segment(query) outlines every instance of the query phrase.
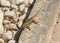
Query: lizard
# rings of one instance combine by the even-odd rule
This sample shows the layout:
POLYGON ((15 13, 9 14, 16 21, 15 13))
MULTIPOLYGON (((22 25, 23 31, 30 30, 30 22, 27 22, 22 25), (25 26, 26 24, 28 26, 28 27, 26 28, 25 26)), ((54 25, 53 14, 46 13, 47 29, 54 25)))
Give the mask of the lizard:
POLYGON ((27 20, 29 16, 34 4, 36 1, 37 0, 34 0, 34 1, 30 7, 29 8, 26 14, 26 17, 24 18, 22 26, 21 26, 17 32, 14 37, 15 43, 18 43, 19 38, 21 34, 25 27, 23 26, 26 24, 26 20, 27 20))

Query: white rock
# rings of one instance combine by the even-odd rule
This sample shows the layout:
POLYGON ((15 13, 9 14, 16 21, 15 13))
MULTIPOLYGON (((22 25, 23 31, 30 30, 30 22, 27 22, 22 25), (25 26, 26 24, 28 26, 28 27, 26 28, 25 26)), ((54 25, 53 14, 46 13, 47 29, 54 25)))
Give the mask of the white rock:
POLYGON ((27 6, 29 6, 29 0, 24 0, 24 2, 23 3, 27 6))
POLYGON ((23 21, 26 15, 27 14, 23 14, 23 15, 19 17, 19 21, 22 20, 23 21))
POLYGON ((6 24, 10 24, 11 22, 12 21, 4 20, 3 23, 6 24))
POLYGON ((18 22, 18 27, 21 27, 23 22, 22 20, 18 22))
POLYGON ((10 6, 10 2, 5 0, 1 0, 1 6, 10 6))
POLYGON ((19 18, 20 17, 14 16, 13 18, 15 22, 17 22, 19 18))
POLYGON ((15 4, 17 2, 14 0, 9 0, 10 3, 15 4))
POLYGON ((28 7, 25 7, 25 8, 24 12, 27 13, 28 9, 28 7))
POLYGON ((0 39, 0 43, 5 43, 3 39, 0 39))
POLYGON ((0 25, 2 25, 3 19, 3 14, 4 14, 2 10, 0 8, 0 25))
POLYGON ((16 4, 19 4, 23 2, 25 0, 16 0, 16 4))
POLYGON ((14 4, 11 4, 11 7, 17 10, 18 10, 18 6, 14 4))
POLYGON ((23 11, 25 9, 25 5, 23 4, 22 3, 19 7, 20 11, 23 11))
POLYGON ((18 30, 17 26, 15 24, 11 23, 10 25, 10 29, 13 30, 18 30))
POLYGON ((15 15, 16 15, 14 11, 14 10, 10 11, 7 11, 6 10, 5 15, 13 17, 15 15))
POLYGON ((15 40, 9 40, 8 43, 15 43, 15 40))
POLYGON ((4 27, 5 28, 6 28, 7 30, 11 28, 8 28, 11 26, 9 24, 5 24, 4 27))
POLYGON ((20 39, 19 38, 18 43, 22 43, 24 42, 20 39))
POLYGON ((34 1, 35 0, 29 0, 29 2, 31 5, 34 1))
POLYGON ((10 40, 11 38, 12 40, 12 32, 10 31, 8 31, 2 35, 2 38, 6 41, 10 40))
POLYGON ((4 29, 3 25, 0 25, 0 34, 3 34, 4 33, 4 29))
POLYGON ((0 34, 3 34, 4 33, 4 29, 2 24, 3 22, 3 14, 4 14, 2 10, 0 8, 0 34))
POLYGON ((10 9, 6 7, 5 7, 1 9, 4 11, 8 11, 10 9))

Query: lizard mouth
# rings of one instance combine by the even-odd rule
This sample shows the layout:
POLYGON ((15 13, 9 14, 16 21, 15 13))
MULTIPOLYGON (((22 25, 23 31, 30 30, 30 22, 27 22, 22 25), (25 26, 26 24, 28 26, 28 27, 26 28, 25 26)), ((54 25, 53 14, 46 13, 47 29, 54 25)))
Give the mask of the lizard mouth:
POLYGON ((10 42, 10 40, 14 40, 14 38, 16 32, 20 30, 21 26, 25 23, 25 21, 28 17, 30 13, 33 6, 30 5, 32 5, 34 1, 32 0, 33 1, 29 0, 30 1, 24 0, 26 1, 22 0, 23 1, 19 0, 21 1, 16 0, 18 1, 13 1, 7 0, 9 1, 5 0, 1 0, 0 10, 2 17, 1 21, 4 21, 0 23, 2 24, 0 25, 4 24, 3 25, 2 27, 5 27, 1 29, 4 31, 0 34, 2 35, 0 36, 3 41, 6 42, 10 42), (27 15, 27 16, 26 17, 26 15, 27 15), (15 32, 15 33, 14 33, 14 32, 15 32))

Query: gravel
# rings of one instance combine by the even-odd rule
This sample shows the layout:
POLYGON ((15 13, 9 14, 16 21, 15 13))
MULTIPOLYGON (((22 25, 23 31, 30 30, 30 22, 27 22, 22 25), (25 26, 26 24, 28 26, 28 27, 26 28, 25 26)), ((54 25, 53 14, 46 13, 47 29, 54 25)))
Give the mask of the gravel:
POLYGON ((19 30, 18 29, 19 26, 20 28, 26 15, 27 11, 29 7, 33 2, 33 0, 0 0, 1 5, 0 8, 0 19, 1 17, 0 22, 0 35, 2 35, 0 39, 0 42, 3 43, 15 43, 15 40, 12 39, 12 37, 13 39, 15 34, 14 35, 12 31, 14 31, 14 33, 15 33, 19 30), (18 24, 18 26, 17 28, 16 24, 18 24), (16 32, 15 32, 15 31, 16 31, 16 32), (13 35, 13 36, 12 36, 12 35, 13 35))

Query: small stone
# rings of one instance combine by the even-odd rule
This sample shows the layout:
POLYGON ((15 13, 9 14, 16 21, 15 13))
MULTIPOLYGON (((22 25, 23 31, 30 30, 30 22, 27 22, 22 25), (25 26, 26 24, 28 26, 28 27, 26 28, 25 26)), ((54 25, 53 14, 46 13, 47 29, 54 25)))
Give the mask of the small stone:
POLYGON ((18 10, 18 6, 14 4, 11 4, 11 7, 17 10, 18 10))
POLYGON ((22 43, 24 42, 20 39, 19 38, 18 43, 22 43))
POLYGON ((34 1, 35 0, 29 0, 29 2, 31 5, 34 1))
POLYGON ((22 25, 23 21, 22 20, 18 22, 18 27, 20 28, 22 25))
POLYGON ((29 0, 24 0, 24 2, 23 3, 27 6, 29 7, 30 5, 29 4, 29 0))
POLYGON ((2 39, 4 39, 6 41, 10 40, 11 38, 12 40, 12 32, 10 31, 8 31, 2 35, 2 39))
POLYGON ((27 13, 28 9, 28 7, 25 7, 25 8, 24 12, 27 13))
POLYGON ((19 4, 23 2, 25 0, 16 0, 16 4, 19 4))
POLYGON ((1 6, 10 6, 10 2, 6 0, 1 0, 1 6))
POLYGON ((5 43, 3 39, 0 39, 0 43, 5 43))
POLYGON ((3 23, 6 24, 10 24, 11 22, 12 21, 4 20, 3 23))
POLYGON ((23 4, 22 3, 19 7, 19 10, 22 11, 25 9, 25 5, 23 4))
POLYGON ((15 40, 9 40, 8 43, 15 43, 15 40))
POLYGON ((0 24, 0 35, 4 33, 4 29, 3 25, 0 24))
POLYGON ((10 26, 9 24, 5 24, 4 27, 5 28, 8 30, 10 26))
POLYGON ((0 8, 0 24, 2 24, 3 20, 3 14, 4 14, 2 10, 0 8))
POLYGON ((14 16, 13 18, 15 22, 17 22, 19 18, 18 16, 14 16))
POLYGON ((1 9, 4 11, 8 11, 10 9, 6 7, 5 7, 1 9))
POLYGON ((20 18, 18 19, 23 21, 26 15, 27 14, 23 14, 23 15, 19 17, 20 18))
POLYGON ((11 23, 10 26, 10 30, 18 30, 17 26, 16 25, 16 24, 11 23))
POLYGON ((15 4, 17 2, 14 0, 9 0, 10 3, 15 4))
POLYGON ((10 11, 6 11, 5 14, 7 16, 11 16, 12 18, 15 14, 16 15, 14 11, 14 10, 10 11))
POLYGON ((14 37, 17 32, 18 31, 14 31, 13 29, 12 33, 13 31, 13 40, 14 38, 14 37))

